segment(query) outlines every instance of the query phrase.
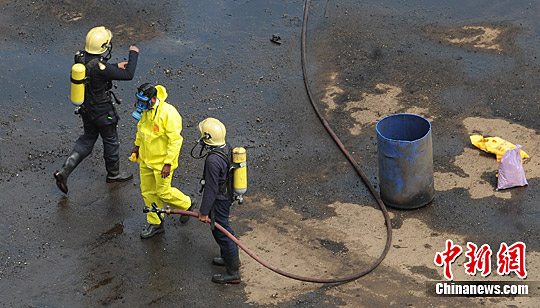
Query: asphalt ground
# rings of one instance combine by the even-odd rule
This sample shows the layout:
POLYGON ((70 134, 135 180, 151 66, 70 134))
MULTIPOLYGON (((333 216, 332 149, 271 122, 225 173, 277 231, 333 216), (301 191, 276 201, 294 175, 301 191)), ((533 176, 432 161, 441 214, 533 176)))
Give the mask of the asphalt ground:
POLYGON ((167 218, 165 233, 144 241, 138 236, 145 223, 137 166, 127 160, 136 134, 136 122, 131 117, 136 87, 145 81, 164 85, 183 118, 183 146, 172 184, 188 194, 197 194, 203 161, 191 159, 189 151, 198 137, 197 123, 210 115, 226 123, 228 143, 248 148, 249 187, 244 204, 233 207, 232 222, 236 235, 260 256, 291 272, 316 277, 337 277, 361 271, 377 258, 385 244, 384 222, 373 198, 327 134, 309 104, 303 84, 300 59, 300 39, 304 1, 207 1, 150 3, 137 1, 63 1, 0 1, 1 56, 0 177, 1 202, 0 231, 0 303, 5 307, 205 307, 472 307, 535 307, 535 297, 431 297, 426 290, 428 282, 445 281, 443 270, 432 261, 448 239, 465 248, 468 242, 492 247, 492 273, 486 277, 464 274, 465 251, 452 267, 457 281, 534 283, 540 281, 538 222, 540 161, 538 85, 540 78, 538 3, 507 1, 362 1, 313 1, 310 8, 307 41, 307 72, 316 101, 329 122, 374 185, 379 188, 375 123, 386 115, 405 112, 420 114, 432 122, 435 188, 435 200, 429 205, 412 211, 390 209, 394 238, 389 255, 374 272, 350 284, 321 285, 292 281, 267 270, 242 253, 242 285, 223 286, 210 283, 211 275, 222 270, 209 264, 219 252, 208 227, 193 219, 184 226, 173 216, 167 218), (123 169, 136 175, 130 183, 106 184, 102 142, 98 140, 92 154, 70 175, 68 196, 59 192, 51 174, 61 166, 83 128, 69 100, 69 76, 74 52, 82 48, 87 30, 101 24, 113 30, 113 61, 124 61, 131 43, 141 49, 136 75, 133 81, 116 82, 114 91, 124 102, 117 107, 121 117, 119 128, 123 169), (522 147, 531 157, 523 163, 529 186, 496 192, 498 166, 494 156, 471 146, 469 135, 499 136, 522 147), (526 243, 528 278, 496 274, 498 246, 520 242, 526 243), (281 36, 281 45, 271 41, 272 34, 281 36))

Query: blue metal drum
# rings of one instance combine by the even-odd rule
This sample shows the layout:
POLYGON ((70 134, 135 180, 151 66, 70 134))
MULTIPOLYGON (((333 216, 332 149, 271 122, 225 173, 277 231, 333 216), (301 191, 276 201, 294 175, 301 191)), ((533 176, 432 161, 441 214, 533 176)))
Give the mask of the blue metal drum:
POLYGON ((415 209, 426 205, 432 201, 434 197, 433 158, 431 128, 431 123, 426 119, 416 114, 393 114, 382 119, 376 124, 379 171, 379 182, 381 198, 387 206, 402 209, 415 209))

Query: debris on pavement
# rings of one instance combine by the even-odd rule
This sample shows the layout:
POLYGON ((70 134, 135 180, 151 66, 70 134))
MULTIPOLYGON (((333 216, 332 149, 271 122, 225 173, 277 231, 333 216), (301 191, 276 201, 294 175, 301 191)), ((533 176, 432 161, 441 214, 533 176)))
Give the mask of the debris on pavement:
POLYGON ((273 34, 270 40, 271 41, 274 43, 279 44, 283 43, 281 42, 281 38, 279 34, 273 34))

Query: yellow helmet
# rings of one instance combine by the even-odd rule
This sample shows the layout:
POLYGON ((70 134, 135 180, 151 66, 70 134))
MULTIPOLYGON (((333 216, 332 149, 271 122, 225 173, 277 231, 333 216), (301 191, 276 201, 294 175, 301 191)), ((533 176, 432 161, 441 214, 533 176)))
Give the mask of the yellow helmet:
POLYGON ((101 54, 108 50, 111 46, 110 42, 112 38, 112 34, 110 30, 106 29, 103 25, 98 27, 95 27, 90 30, 86 36, 86 40, 85 51, 91 54, 101 54))
POLYGON ((199 123, 199 129, 201 133, 201 140, 206 144, 212 146, 218 146, 226 144, 225 143, 226 129, 224 124, 217 119, 213 118, 207 118, 199 123))

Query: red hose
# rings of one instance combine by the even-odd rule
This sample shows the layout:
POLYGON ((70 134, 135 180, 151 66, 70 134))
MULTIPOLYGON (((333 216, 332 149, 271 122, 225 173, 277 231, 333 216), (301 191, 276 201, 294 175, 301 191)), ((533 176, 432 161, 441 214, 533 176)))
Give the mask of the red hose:
MULTIPOLYGON (((375 189, 358 165, 358 164, 344 146, 326 120, 320 112, 314 101, 308 82, 306 67, 306 42, 307 24, 310 0, 306 0, 305 4, 303 20, 301 43, 302 54, 301 57, 301 63, 305 87, 310 101, 317 115, 325 128, 332 138, 349 161, 357 173, 361 178, 377 202, 384 216, 387 233, 387 237, 385 247, 383 251, 379 257, 370 267, 363 271, 343 278, 329 279, 323 282, 342 282, 358 279, 375 269, 380 264, 387 254, 391 245, 392 237, 392 232, 391 223, 388 212, 384 203, 375 189)), ((311 281, 314 282, 321 282, 323 281, 311 281)))
MULTIPOLYGON (((285 272, 266 262, 259 257, 239 241, 239 240, 217 223, 214 226, 225 234, 250 256, 265 267, 283 276, 302 281, 317 283, 336 283, 352 281, 361 277, 372 271, 383 261, 389 250, 392 238, 392 231, 390 219, 386 207, 375 189, 369 181, 354 159, 347 150, 322 115, 314 102, 308 82, 305 64, 306 60, 306 49, 305 45, 307 28, 307 23, 310 0, 305 2, 301 43, 302 53, 301 59, 304 82, 309 99, 317 115, 328 132, 354 168, 376 200, 383 214, 385 221, 387 233, 387 238, 385 248, 377 260, 368 268, 360 272, 347 276, 339 278, 315 278, 305 277, 285 272)), ((198 217, 198 214, 193 212, 173 209, 167 209, 164 213, 171 214, 180 214, 198 217)))
MULTIPOLYGON (((255 260, 265 267, 279 274, 293 279, 307 282, 320 283, 330 283, 345 282, 353 280, 358 278, 368 273, 373 270, 377 266, 375 266, 367 271, 363 271, 361 275, 353 275, 342 278, 327 279, 325 278, 314 278, 301 276, 286 272, 268 263, 259 257, 246 246, 243 244, 233 235, 216 222, 215 221, 214 225, 234 242, 244 251, 255 260)), ((198 213, 194 212, 168 208, 162 212, 169 214, 179 214, 192 216, 198 218, 198 213)), ((380 263, 379 261, 377 265, 380 263)))

